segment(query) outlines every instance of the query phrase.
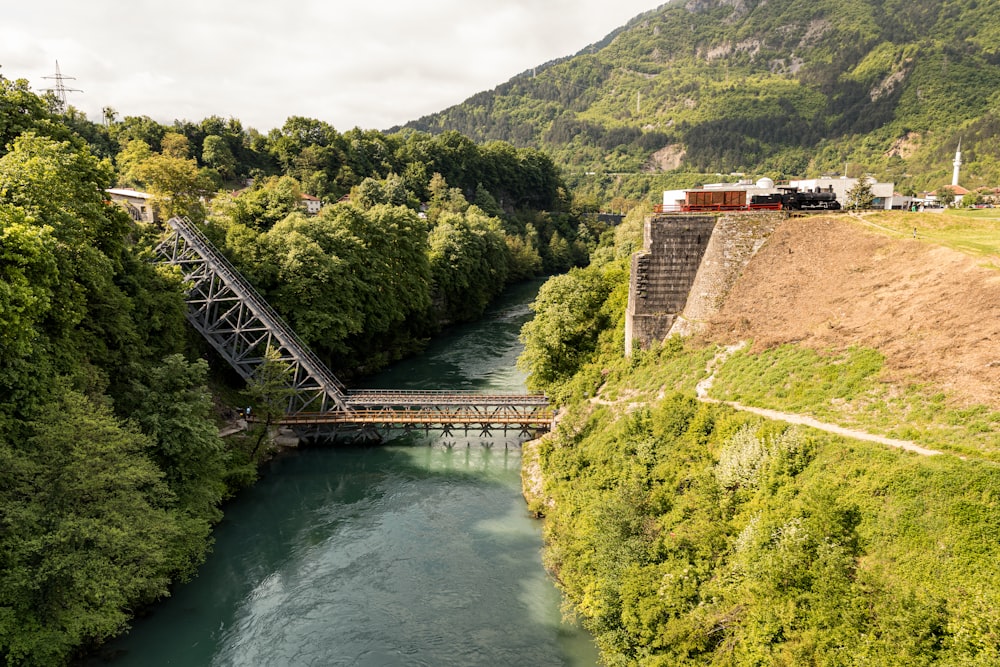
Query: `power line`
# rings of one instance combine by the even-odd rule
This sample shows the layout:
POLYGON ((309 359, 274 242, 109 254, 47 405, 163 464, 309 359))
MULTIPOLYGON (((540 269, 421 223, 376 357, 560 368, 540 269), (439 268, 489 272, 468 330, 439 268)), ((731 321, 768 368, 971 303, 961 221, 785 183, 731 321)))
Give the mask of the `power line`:
POLYGON ((51 88, 43 89, 43 92, 53 92, 60 101, 64 109, 66 105, 66 92, 84 92, 80 89, 68 87, 63 83, 68 80, 77 80, 74 77, 62 75, 59 67, 58 60, 56 60, 55 75, 41 77, 44 79, 53 79, 57 83, 51 88))

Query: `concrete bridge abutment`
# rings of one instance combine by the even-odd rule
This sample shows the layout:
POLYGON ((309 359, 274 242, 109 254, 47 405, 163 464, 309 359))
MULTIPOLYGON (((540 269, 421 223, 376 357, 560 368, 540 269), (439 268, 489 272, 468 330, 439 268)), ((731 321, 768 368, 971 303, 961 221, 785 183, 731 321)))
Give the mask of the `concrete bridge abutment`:
POLYGON ((746 265, 786 215, 780 211, 730 213, 721 215, 654 215, 646 218, 644 230, 644 249, 632 257, 625 337, 625 354, 630 355, 635 348, 644 349, 672 334, 691 335, 722 306, 727 295, 746 265))

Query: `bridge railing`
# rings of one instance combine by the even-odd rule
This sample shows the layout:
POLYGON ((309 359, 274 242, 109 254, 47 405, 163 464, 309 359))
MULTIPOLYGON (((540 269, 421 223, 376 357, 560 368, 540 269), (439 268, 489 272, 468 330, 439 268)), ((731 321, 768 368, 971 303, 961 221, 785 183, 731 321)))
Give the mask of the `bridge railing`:
POLYGON ((550 403, 546 395, 540 394, 529 395, 519 394, 486 394, 473 391, 424 390, 361 389, 363 390, 349 390, 346 395, 347 403, 351 405, 410 405, 423 403, 441 405, 503 405, 546 406, 550 403))

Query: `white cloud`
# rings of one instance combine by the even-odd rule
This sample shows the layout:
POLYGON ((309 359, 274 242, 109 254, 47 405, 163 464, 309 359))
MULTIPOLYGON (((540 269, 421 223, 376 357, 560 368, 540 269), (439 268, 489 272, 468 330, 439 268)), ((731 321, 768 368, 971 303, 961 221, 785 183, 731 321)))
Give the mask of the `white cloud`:
POLYGON ((534 66, 573 53, 598 40, 639 13, 657 7, 657 0, 541 0, 428 0, 424 2, 295 0, 282 4, 257 0, 175 0, 169 4, 142 0, 126 3, 95 0, 80 7, 53 0, 37 0, 6 9, 0 28, 0 74, 8 78, 28 78, 35 91, 51 87, 57 59, 68 86, 84 92, 68 94, 68 101, 97 121, 104 106, 112 106, 122 115, 148 115, 165 124, 180 119, 198 121, 210 115, 239 118, 245 126, 265 131, 281 125, 291 114, 321 119, 344 131, 353 127, 384 129, 446 108, 534 66))

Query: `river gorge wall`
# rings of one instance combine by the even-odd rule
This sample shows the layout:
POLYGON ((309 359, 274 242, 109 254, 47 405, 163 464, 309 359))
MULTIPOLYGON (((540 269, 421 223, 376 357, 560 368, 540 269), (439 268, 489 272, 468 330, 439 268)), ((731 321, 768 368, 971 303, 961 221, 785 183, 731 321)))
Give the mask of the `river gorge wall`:
POLYGON ((642 349, 672 334, 688 335, 696 332, 702 323, 718 311, 739 275, 786 215, 781 212, 767 211, 748 213, 730 213, 722 215, 652 215, 645 220, 643 249, 632 257, 625 337, 626 355, 637 347, 642 349))

